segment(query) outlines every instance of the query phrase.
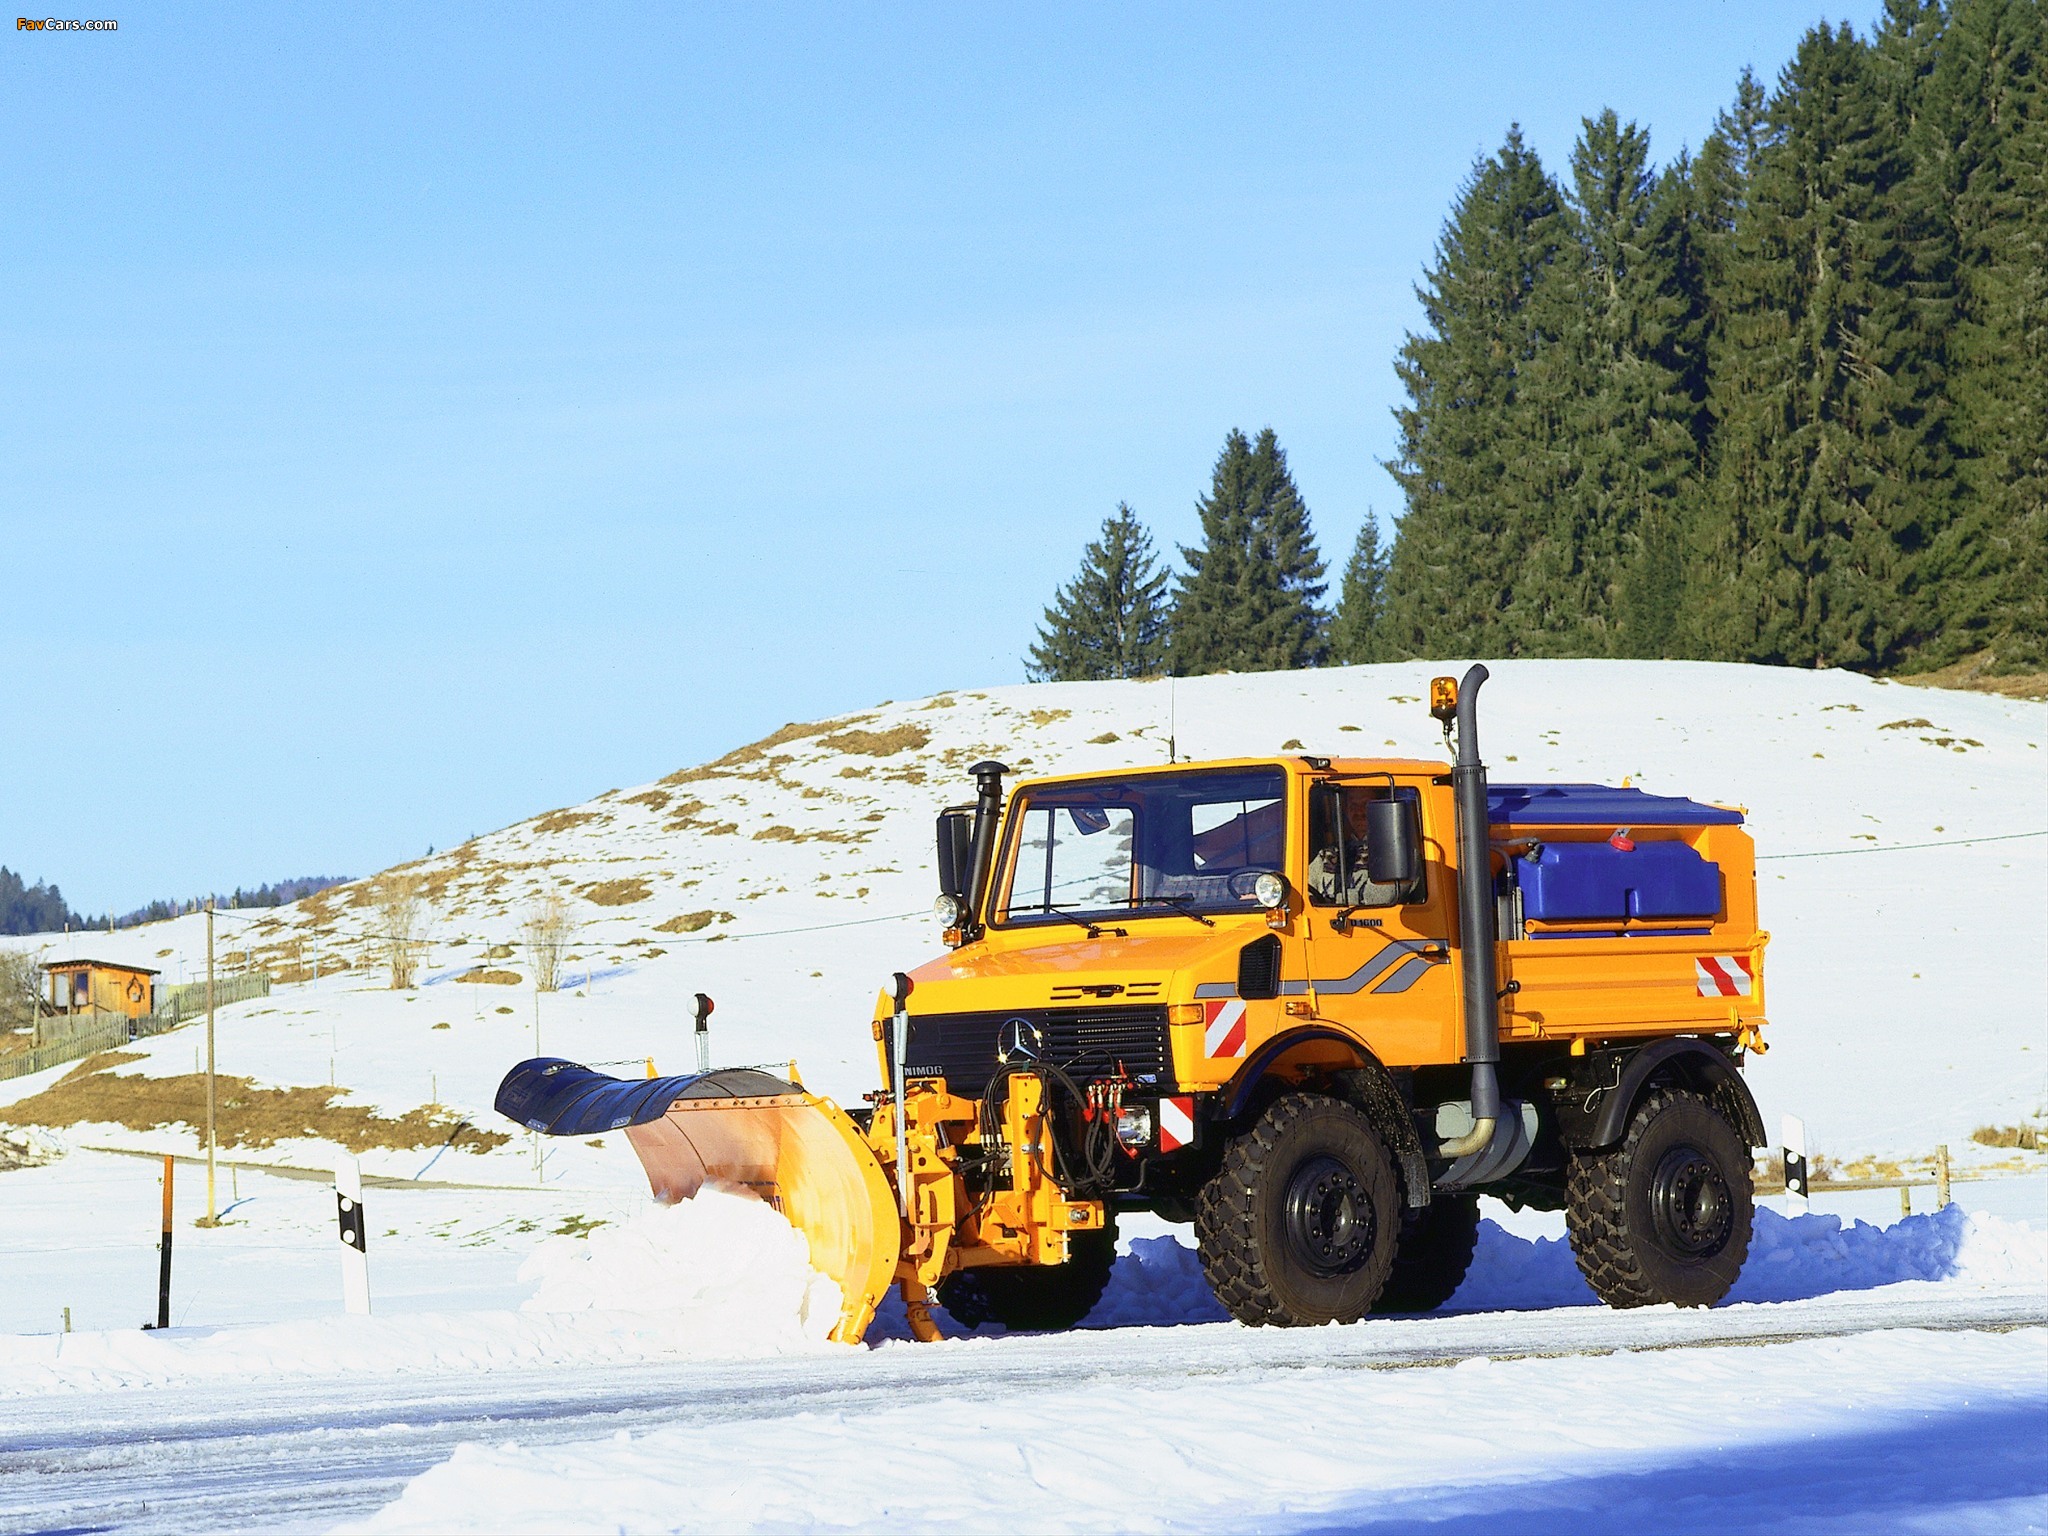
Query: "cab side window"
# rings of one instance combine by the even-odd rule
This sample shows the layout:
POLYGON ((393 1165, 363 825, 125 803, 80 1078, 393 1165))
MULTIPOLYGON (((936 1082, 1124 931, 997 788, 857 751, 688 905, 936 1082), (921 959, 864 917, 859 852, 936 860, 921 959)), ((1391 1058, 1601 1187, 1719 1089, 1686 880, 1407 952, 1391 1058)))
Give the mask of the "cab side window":
POLYGON ((1367 877, 1366 806, 1370 801, 1392 798, 1417 799, 1416 790, 1385 785, 1325 785, 1316 785, 1310 794, 1308 892, 1313 905, 1337 907, 1382 907, 1420 903, 1426 900, 1426 883, 1422 874, 1404 884, 1375 883, 1367 877))

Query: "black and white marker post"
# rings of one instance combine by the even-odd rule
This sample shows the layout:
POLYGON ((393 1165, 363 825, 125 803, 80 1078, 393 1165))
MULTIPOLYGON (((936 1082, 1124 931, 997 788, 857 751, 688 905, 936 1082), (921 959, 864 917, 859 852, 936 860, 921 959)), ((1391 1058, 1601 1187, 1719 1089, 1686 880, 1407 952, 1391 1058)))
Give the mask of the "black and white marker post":
POLYGON ((345 1153, 338 1153, 335 1166, 335 1190, 337 1199, 338 1233, 341 1245, 345 1309, 349 1314, 368 1315, 371 1310, 366 1247, 366 1226, 361 1195, 360 1171, 357 1158, 345 1153))
POLYGON ((1809 1187, 1808 1164, 1804 1124, 1801 1118, 1787 1114, 1781 1117, 1781 1133, 1785 1190, 1789 1215, 1804 1214, 1809 1208, 1809 1187))

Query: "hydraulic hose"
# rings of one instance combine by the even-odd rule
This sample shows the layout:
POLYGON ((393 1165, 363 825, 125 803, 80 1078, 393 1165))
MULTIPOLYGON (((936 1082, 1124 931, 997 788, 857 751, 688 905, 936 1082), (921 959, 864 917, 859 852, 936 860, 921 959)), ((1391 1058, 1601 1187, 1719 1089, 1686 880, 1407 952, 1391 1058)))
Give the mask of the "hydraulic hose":
POLYGON ((1476 714, 1477 695, 1489 674, 1485 665, 1475 663, 1460 682, 1456 707, 1457 753, 1452 775, 1459 873, 1458 886, 1466 1060, 1471 1066, 1471 1107, 1474 1123, 1469 1134, 1440 1145, 1439 1154, 1452 1161, 1475 1153, 1490 1145, 1501 1110, 1497 1070, 1499 1055, 1497 937, 1490 848, 1486 770, 1479 754, 1476 714))

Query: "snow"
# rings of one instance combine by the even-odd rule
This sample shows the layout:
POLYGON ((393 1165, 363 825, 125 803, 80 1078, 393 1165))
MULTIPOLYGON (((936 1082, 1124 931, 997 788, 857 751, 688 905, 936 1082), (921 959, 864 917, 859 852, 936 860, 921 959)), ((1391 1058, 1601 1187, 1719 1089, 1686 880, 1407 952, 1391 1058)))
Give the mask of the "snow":
POLYGON ((600 1229, 581 1239, 562 1236, 547 1238, 521 1268, 518 1278, 538 1284, 526 1312, 676 1313, 735 1353, 762 1353, 825 1343, 842 1310, 841 1288, 811 1267, 805 1241, 781 1214, 754 1197, 713 1187, 673 1207, 657 1207, 622 1227, 600 1229))
MULTIPOLYGON (((1729 1303, 1708 1313, 1599 1308, 1572 1264, 1560 1217, 1487 1203, 1473 1272, 1442 1315, 1293 1334, 1224 1322, 1181 1228, 1134 1217, 1105 1299, 1080 1333, 908 1344, 893 1300, 862 1350, 822 1342, 836 1307, 773 1212, 728 1196, 660 1211, 623 1137, 365 1152, 374 1318, 341 1316, 329 1145, 313 1136, 222 1151, 219 1228, 199 1228, 201 1170, 181 1163, 172 1330, 141 1333, 155 1297, 156 1152, 197 1153, 196 1128, 84 1125, 34 1134, 42 1164, 0 1173, 0 1393, 19 1404, 0 1436, 8 1524, 206 1529, 358 1521, 366 1529, 1147 1528, 2048 1529, 2048 1331, 2048 1156, 1973 1143, 1974 1128, 2048 1119, 2048 837, 2048 786, 2048 706, 1815 672, 1684 663, 1503 662, 1484 696, 1485 751, 1497 780, 1597 780, 1746 805, 1758 848, 1772 1050, 1748 1068, 1768 1123, 1800 1113, 1814 1152, 1928 1175, 1937 1142, 1955 1158, 1957 1207, 1901 1219, 1895 1190, 1829 1194, 1804 1217, 1761 1204, 1749 1263, 1729 1303)), ((489 1106, 503 1070, 526 1055, 561 1053, 629 1075, 690 1065, 689 995, 713 993, 716 1060, 799 1064, 813 1089, 852 1103, 877 1074, 867 1025, 880 979, 931 954, 930 814, 964 796, 966 764, 992 755, 1027 773, 1159 761, 1171 721, 1180 752, 1437 756, 1441 742, 1419 704, 1437 664, 1294 674, 991 689, 875 707, 669 783, 624 788, 434 856, 424 986, 394 993, 371 970, 375 913, 352 896, 221 919, 221 949, 280 966, 322 955, 323 976, 219 1011, 220 1069, 274 1085, 328 1086, 392 1116, 430 1103, 507 1134, 489 1106), (480 963, 524 973, 519 929, 541 890, 564 890, 578 922, 563 992, 460 981, 480 963)), ((69 950, 159 966, 173 984, 204 972, 202 918, 69 939, 69 950)), ((139 1045, 120 1073, 171 1077, 196 1070, 202 1031, 191 1025, 139 1045)), ((0 1115, 68 1070, 0 1083, 0 1115)))
POLYGON ((373 1518, 343 1528, 364 1532, 946 1529, 1003 1530, 1363 1529, 1468 1519, 1518 1510, 1574 1530, 1866 1530, 1889 1516, 1907 1515, 1944 1530, 2037 1528, 2048 1512, 2048 1473, 2035 1454, 2048 1424, 2048 1329, 2018 1335, 1887 1333, 1759 1347, 1498 1361, 1479 1355, 1450 1368, 1385 1372, 1300 1367, 1173 1382, 1042 1390, 1026 1400, 968 1392, 876 1411, 806 1411, 754 1422, 700 1424, 543 1447, 507 1442, 465 1445, 373 1518), (1865 1459, 1874 1445, 1901 1449, 1878 1465, 1865 1459), (1683 1474, 1702 1461, 1716 1469, 1711 1482, 1683 1474), (1832 1484, 1849 1473, 1851 1498, 1832 1484))
MULTIPOLYGON (((330 1317, 264 1325, 0 1335, 0 1397, 297 1377, 490 1370, 602 1362, 750 1359, 845 1350, 826 1341, 839 1310, 838 1288, 810 1268, 802 1240, 779 1214, 747 1196, 716 1190, 579 1238, 547 1237, 520 1266, 518 1281, 532 1292, 516 1310, 417 1311, 394 1317, 330 1317)), ((2048 1296, 2048 1232, 1956 1207, 1879 1227, 1818 1212, 1791 1218, 1760 1207, 1749 1262, 1726 1306, 1802 1301, 1882 1289, 1903 1300, 2048 1296)), ((1599 1305, 1573 1264, 1560 1219, 1552 1215, 1528 1236, 1485 1219, 1472 1270, 1445 1313, 1523 1313, 1599 1305)), ((1105 1295, 1083 1326, 1087 1331, 1214 1324, 1237 1334, 1205 1283, 1196 1253, 1176 1234, 1126 1239, 1105 1295)), ((908 1339, 900 1302, 891 1296, 869 1337, 872 1344, 908 1339)))

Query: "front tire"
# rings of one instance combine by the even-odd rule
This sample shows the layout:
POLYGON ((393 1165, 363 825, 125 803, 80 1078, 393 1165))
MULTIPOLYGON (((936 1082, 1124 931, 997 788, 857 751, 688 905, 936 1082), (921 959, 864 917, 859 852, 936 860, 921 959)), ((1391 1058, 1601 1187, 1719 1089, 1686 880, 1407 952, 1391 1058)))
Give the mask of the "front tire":
POLYGON ((1683 1306, 1710 1306, 1726 1295, 1742 1269, 1751 1237, 1753 1195, 1749 1151, 1733 1125, 1703 1097, 1683 1090, 1662 1089, 1652 1092, 1637 1109, 1619 1146, 1602 1151, 1573 1153, 1568 1182, 1567 1225, 1576 1264, 1601 1300, 1617 1308, 1673 1303, 1683 1306))
POLYGON ((943 1278, 937 1288, 938 1300, 955 1322, 970 1330, 994 1322, 1012 1331, 1063 1331, 1073 1328, 1092 1311, 1107 1286, 1116 1258, 1117 1233, 1114 1212, 1106 1212, 1104 1228, 1069 1234, 1067 1262, 1059 1265, 1021 1265, 962 1269, 943 1278))
POLYGON ((1219 1170, 1201 1191, 1196 1222, 1201 1265, 1219 1301, 1237 1320, 1252 1325, 1305 1326, 1358 1321, 1373 1307, 1393 1265, 1402 1214, 1394 1163, 1367 1117, 1350 1104, 1320 1095, 1294 1092, 1279 1099, 1244 1133, 1230 1142, 1219 1170))

